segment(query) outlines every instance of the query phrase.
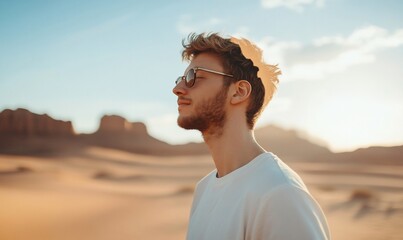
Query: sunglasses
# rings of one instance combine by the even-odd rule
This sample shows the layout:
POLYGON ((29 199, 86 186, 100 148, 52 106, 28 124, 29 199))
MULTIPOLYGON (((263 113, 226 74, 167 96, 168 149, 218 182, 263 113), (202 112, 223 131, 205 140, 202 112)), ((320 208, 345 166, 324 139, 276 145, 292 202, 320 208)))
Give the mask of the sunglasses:
POLYGON ((185 85, 189 88, 191 88, 195 83, 197 71, 200 70, 207 72, 216 74, 233 78, 235 76, 228 74, 224 73, 208 69, 199 67, 194 67, 196 68, 189 69, 186 75, 178 77, 175 82, 176 85, 180 83, 180 82, 184 80, 185 81, 185 85))

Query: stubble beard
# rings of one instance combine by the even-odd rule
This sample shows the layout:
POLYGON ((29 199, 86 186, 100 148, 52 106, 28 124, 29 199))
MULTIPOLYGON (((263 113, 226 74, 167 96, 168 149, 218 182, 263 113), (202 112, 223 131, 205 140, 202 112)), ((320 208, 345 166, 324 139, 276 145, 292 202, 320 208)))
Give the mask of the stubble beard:
POLYGON ((227 97, 228 88, 224 87, 216 96, 209 100, 205 100, 195 107, 195 114, 185 117, 181 117, 179 116, 177 121, 179 126, 185 129, 190 130, 198 130, 202 133, 204 137, 213 135, 216 136, 221 136, 223 131, 223 127, 226 119, 225 104, 227 97))

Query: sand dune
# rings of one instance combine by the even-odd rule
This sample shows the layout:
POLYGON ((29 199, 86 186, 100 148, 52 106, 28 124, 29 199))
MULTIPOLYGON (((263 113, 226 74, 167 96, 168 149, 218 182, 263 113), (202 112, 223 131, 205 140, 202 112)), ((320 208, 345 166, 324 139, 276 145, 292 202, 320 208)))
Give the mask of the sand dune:
MULTIPOLYGON (((76 239, 184 239, 194 185, 200 178, 213 169, 213 165, 208 155, 193 156, 161 157, 142 155, 97 147, 91 147, 77 152, 65 152, 49 157, 38 157, 7 155, 0 155, 0 239, 53 239, 57 240, 76 239)), ((401 225, 403 218, 403 166, 359 165, 353 163, 313 162, 291 162, 290 164, 305 180, 312 193, 321 204, 328 218, 334 239, 401 239, 403 232, 401 225)))
POLYGON ((0 156, 0 196, 2 203, 0 207, 0 239, 7 239, 159 239, 180 239, 184 237, 188 212, 188 206, 191 200, 191 188, 200 170, 196 166, 192 180, 183 173, 185 181, 180 179, 181 174, 174 174, 176 166, 179 172, 184 172, 183 168, 189 168, 184 159, 165 159, 161 161, 143 156, 132 154, 130 159, 125 153, 100 149, 89 149, 87 158, 81 156, 46 159, 25 157, 5 156, 0 156), (99 153, 109 161, 95 160, 99 153), (161 181, 160 176, 172 177, 171 181, 161 181), (140 174, 144 177, 137 178, 128 177, 140 174))

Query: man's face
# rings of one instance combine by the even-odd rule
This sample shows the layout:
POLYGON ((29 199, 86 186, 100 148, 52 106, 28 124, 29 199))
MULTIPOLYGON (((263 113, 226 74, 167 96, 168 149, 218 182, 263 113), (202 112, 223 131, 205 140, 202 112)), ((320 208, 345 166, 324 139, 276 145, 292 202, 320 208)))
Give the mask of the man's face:
MULTIPOLYGON (((178 108, 179 114, 177 122, 179 126, 185 129, 195 129, 204 133, 208 131, 212 133, 219 134, 223 127, 225 122, 226 110, 226 104, 228 87, 224 86, 224 78, 223 76, 199 70, 196 74, 197 77, 194 86, 190 88, 186 87, 183 81, 178 84, 173 90, 174 94, 178 96, 178 108)), ((208 53, 202 53, 195 57, 191 62, 185 72, 194 67, 201 67, 221 72, 224 70, 219 57, 214 54, 208 53)))

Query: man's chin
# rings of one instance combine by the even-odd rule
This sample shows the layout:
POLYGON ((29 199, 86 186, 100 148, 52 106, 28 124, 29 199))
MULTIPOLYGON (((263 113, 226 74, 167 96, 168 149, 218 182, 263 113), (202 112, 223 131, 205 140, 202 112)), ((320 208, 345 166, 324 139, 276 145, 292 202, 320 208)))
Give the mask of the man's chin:
POLYGON ((189 117, 179 116, 177 120, 177 122, 178 126, 184 129, 189 130, 197 130, 202 131, 201 126, 201 125, 198 120, 192 117, 189 117))
POLYGON ((178 126, 182 128, 187 130, 191 130, 195 129, 190 122, 184 119, 182 118, 184 117, 178 117, 177 122, 178 126))

